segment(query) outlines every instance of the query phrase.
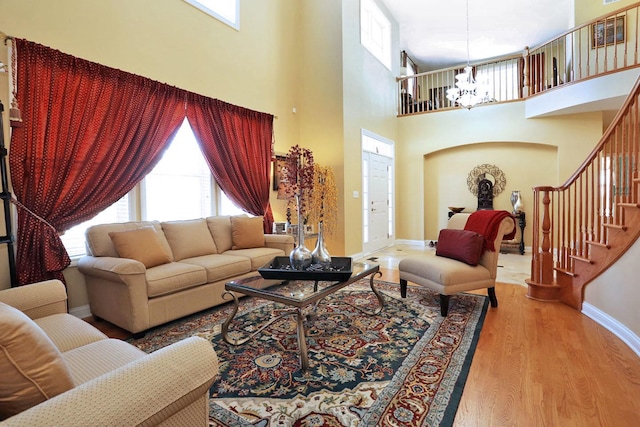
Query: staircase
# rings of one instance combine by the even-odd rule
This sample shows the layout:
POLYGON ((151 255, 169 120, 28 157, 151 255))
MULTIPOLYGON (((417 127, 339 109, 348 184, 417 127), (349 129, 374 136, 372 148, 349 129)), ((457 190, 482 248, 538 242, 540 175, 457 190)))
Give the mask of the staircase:
POLYGON ((626 101, 596 147, 581 166, 566 183, 558 187, 541 186, 534 188, 532 259, 531 278, 527 280, 529 298, 546 301, 560 301, 581 311, 585 286, 614 263, 640 237, 640 174, 638 170, 638 160, 640 156, 640 80, 639 78, 626 101))

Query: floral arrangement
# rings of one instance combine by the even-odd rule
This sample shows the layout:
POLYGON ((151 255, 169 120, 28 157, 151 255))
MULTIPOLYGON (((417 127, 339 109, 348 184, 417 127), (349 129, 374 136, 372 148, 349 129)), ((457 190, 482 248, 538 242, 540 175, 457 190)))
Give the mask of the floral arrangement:
POLYGON ((314 182, 314 163, 313 154, 311 150, 296 145, 291 147, 286 157, 285 165, 283 169, 283 182, 286 196, 291 204, 294 199, 298 199, 299 204, 298 208, 300 215, 305 216, 313 190, 314 182))
POLYGON ((332 168, 314 164, 314 180, 313 189, 309 205, 309 220, 313 223, 322 223, 324 232, 328 235, 332 235, 335 231, 337 222, 337 188, 334 173, 332 168))

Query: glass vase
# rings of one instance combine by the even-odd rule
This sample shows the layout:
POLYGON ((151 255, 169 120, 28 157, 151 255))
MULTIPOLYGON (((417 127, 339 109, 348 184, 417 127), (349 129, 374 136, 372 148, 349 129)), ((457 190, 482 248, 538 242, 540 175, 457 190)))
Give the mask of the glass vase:
POLYGON ((518 190, 514 190, 516 191, 512 191, 510 199, 511 202, 513 207, 513 214, 516 214, 522 211, 524 206, 522 201, 520 191, 518 190))
POLYGON ((290 258, 290 264, 293 269, 298 270, 303 270, 310 266, 312 262, 312 257, 311 252, 304 244, 304 229, 300 201, 300 196, 296 194, 296 200, 298 213, 297 237, 298 235, 297 246, 292 251, 289 256, 290 258))
POLYGON ((312 253, 312 264, 320 264, 324 267, 329 267, 331 264, 331 257, 324 244, 323 227, 323 222, 319 222, 318 227, 318 233, 316 245, 312 253))

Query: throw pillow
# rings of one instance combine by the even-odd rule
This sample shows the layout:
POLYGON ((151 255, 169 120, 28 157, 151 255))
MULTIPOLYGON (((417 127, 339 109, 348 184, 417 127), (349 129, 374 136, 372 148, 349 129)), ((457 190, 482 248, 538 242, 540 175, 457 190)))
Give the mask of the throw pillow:
POLYGON ((482 255, 485 238, 480 234, 472 231, 452 229, 442 229, 439 234, 436 250, 436 255, 453 259, 463 262, 472 266, 477 266, 482 255))
POLYGON ((204 218, 190 220, 172 221, 162 222, 162 228, 171 248, 176 261, 194 257, 213 254, 217 254, 217 248, 209 230, 206 220, 204 218))
POLYGON ((132 259, 136 260, 144 264, 146 268, 150 268, 159 265, 171 262, 170 256, 161 243, 156 231, 153 227, 144 227, 136 229, 118 232, 110 232, 108 233, 120 257, 132 259))
POLYGON ((264 222, 262 216, 253 217, 235 216, 231 218, 232 240, 232 250, 244 249, 260 247, 264 247, 265 243, 264 238, 264 222))
POLYGON ((0 303, 0 373, 0 419, 8 418, 74 387, 70 372, 60 352, 46 334, 34 321, 17 309, 4 303, 0 303))

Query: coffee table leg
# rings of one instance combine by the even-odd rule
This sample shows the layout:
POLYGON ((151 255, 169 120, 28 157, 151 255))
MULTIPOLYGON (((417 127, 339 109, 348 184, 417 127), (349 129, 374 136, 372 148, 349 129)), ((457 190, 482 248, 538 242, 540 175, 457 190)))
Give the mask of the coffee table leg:
POLYGON ((305 317, 303 313, 302 308, 297 308, 297 336, 301 366, 302 371, 306 371, 308 368, 308 356, 306 342, 306 337, 304 327, 304 319, 305 317))
MULTIPOLYGON (((225 299, 227 295, 232 295, 234 302, 233 309, 230 315, 225 321, 222 326, 221 332, 224 340, 228 343, 232 345, 240 345, 241 343, 228 337, 228 329, 229 325, 237 313, 239 305, 238 299, 234 293, 226 291, 222 294, 222 298, 225 299)), ((247 340, 242 341, 246 342, 247 340)))
POLYGON ((372 316, 376 315, 380 313, 384 307, 384 300, 382 296, 379 291, 375 288, 374 283, 374 278, 377 276, 382 276, 382 273, 378 271, 378 272, 374 273, 369 276, 370 283, 370 287, 372 291, 376 297, 378 301, 379 307, 372 311, 370 311, 345 301, 344 303, 349 305, 355 308, 361 312, 368 315, 372 316))

